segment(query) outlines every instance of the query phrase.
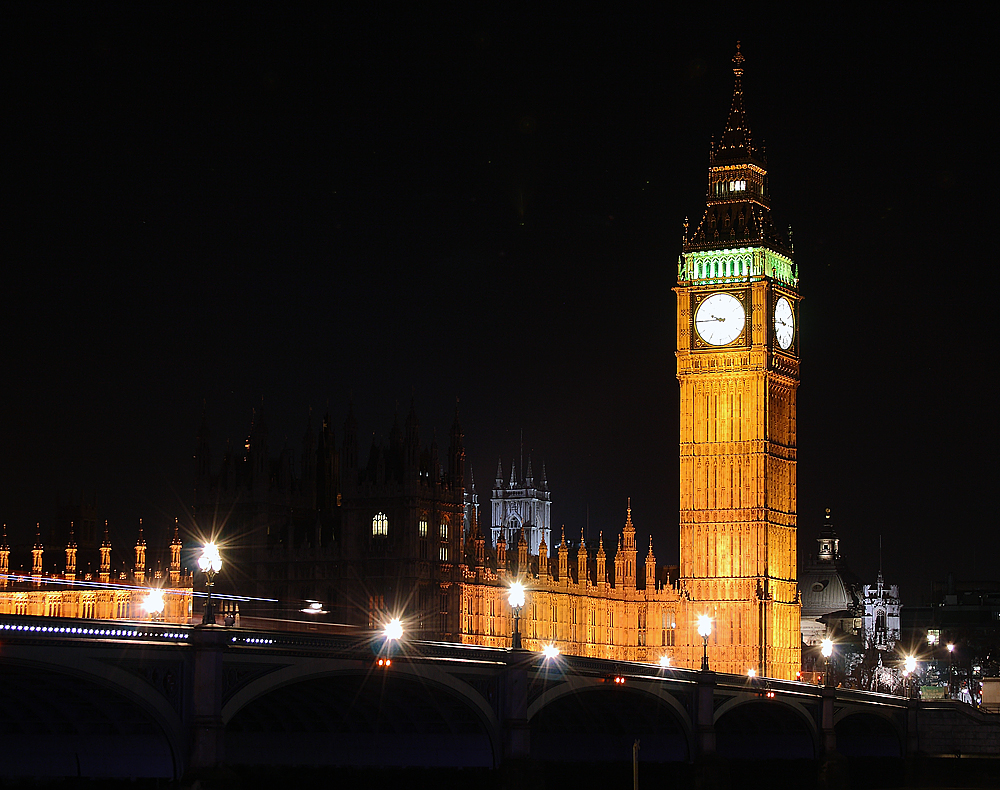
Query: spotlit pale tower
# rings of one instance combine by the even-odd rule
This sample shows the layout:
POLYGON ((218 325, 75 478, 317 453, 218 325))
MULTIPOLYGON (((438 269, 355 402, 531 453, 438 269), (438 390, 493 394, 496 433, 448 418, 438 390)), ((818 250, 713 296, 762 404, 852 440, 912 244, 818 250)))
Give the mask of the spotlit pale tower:
POLYGON ((693 614, 710 616, 714 623, 707 647, 711 667, 717 671, 744 674, 750 669, 769 677, 793 678, 800 665, 800 615, 796 579, 796 393, 799 380, 798 279, 790 237, 773 226, 765 155, 754 143, 746 117, 742 85, 744 57, 736 46, 732 105, 722 137, 711 149, 706 203, 702 220, 692 227, 686 220, 677 283, 677 373, 680 389, 680 588, 690 596, 693 614))

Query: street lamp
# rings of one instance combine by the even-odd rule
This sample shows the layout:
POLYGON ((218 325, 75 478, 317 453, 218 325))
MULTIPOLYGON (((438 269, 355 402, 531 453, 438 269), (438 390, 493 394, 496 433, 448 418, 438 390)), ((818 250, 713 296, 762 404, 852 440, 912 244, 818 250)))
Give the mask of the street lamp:
POLYGON ((560 654, 559 648, 552 644, 548 644, 543 647, 542 653, 545 659, 549 660, 554 659, 560 654))
POLYGON ((521 582, 517 581, 512 583, 509 589, 508 602, 513 609, 514 617, 514 628, 512 636, 512 649, 521 649, 521 635, 519 629, 519 621, 521 610, 525 602, 525 591, 524 586, 521 582))
POLYGON ((822 640, 821 645, 821 653, 824 658, 824 685, 829 685, 829 661, 833 651, 833 643, 831 639, 827 638, 822 640))
POLYGON ((202 622, 203 626, 209 624, 216 625, 216 620, 211 596, 215 575, 220 571, 222 563, 218 547, 213 543, 206 543, 198 562, 200 570, 206 575, 207 598, 202 622))
POLYGON ((669 655, 662 655, 659 660, 659 664, 661 668, 669 668, 671 664, 671 659, 669 655))
POLYGON ((709 664, 707 654, 707 644, 709 636, 711 633, 711 618, 707 615, 698 615, 697 633, 703 638, 703 648, 702 671, 709 671, 709 664))
POLYGON ((949 677, 948 675, 949 684, 948 682, 949 698, 954 698, 954 682, 953 678, 954 654, 955 647, 954 643, 949 642, 947 645, 947 649, 949 653, 949 677))
POLYGON ((164 609, 165 605, 163 591, 159 589, 151 589, 144 603, 144 607, 150 615, 152 620, 158 620, 164 609))

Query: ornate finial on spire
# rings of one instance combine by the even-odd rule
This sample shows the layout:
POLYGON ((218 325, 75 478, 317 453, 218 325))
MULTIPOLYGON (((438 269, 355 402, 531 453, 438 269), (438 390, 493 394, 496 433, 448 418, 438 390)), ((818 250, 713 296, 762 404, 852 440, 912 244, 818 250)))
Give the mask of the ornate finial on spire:
POLYGON ((738 77, 742 75, 742 65, 745 60, 740 50, 740 41, 737 41, 736 53, 731 61, 735 64, 733 70, 734 74, 738 77))

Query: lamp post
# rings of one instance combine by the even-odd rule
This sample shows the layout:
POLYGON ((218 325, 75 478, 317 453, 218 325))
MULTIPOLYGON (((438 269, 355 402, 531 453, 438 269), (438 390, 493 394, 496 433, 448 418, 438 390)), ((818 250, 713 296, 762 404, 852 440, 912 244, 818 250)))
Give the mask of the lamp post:
POLYGON ((824 658, 824 685, 830 685, 829 674, 829 663, 833 650, 833 643, 831 639, 827 638, 822 640, 821 645, 821 653, 824 658))
POLYGON ((521 635, 519 629, 519 621, 521 610, 525 602, 525 590, 523 584, 518 581, 511 584, 509 590, 508 601, 513 610, 514 618, 514 627, 512 637, 512 649, 521 649, 521 635))
POLYGON ((209 543, 204 546, 198 561, 199 567, 206 577, 207 597, 204 614, 202 620, 202 625, 216 624, 215 614, 211 595, 215 575, 220 571, 222 563, 218 548, 214 543, 209 543))
POLYGON ((949 664, 948 687, 949 698, 954 698, 954 682, 953 678, 954 654, 955 647, 954 643, 949 642, 947 645, 947 649, 949 654, 949 664))
POLYGON ((711 618, 707 615, 698 615, 697 633, 703 638, 703 655, 701 667, 702 671, 709 671, 709 664, 707 654, 707 644, 709 636, 711 632, 711 618))

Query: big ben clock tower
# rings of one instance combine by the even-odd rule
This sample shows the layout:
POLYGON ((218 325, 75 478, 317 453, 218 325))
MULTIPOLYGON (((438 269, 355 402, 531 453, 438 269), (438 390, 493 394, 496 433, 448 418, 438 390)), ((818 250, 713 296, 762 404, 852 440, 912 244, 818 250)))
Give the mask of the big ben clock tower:
POLYGON ((798 280, 789 239, 772 226, 765 157, 753 144, 745 115, 741 81, 743 58, 738 44, 734 62, 735 85, 731 109, 721 142, 711 150, 706 207, 700 223, 693 229, 686 223, 677 283, 677 373, 680 389, 680 585, 692 602, 691 613, 713 618, 708 654, 713 670, 742 674, 752 668, 761 676, 792 679, 800 667, 800 613, 796 577, 796 393, 799 379, 798 280))

